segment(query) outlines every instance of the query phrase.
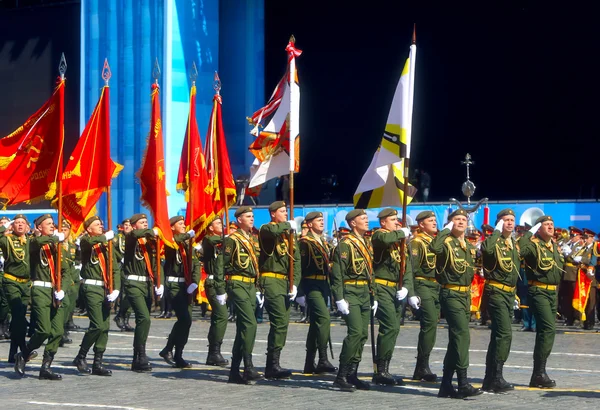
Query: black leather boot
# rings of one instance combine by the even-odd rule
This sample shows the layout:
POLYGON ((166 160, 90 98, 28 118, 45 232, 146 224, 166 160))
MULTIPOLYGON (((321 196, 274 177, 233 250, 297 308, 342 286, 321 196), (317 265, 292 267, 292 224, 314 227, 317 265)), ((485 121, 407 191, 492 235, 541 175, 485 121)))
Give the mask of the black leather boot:
POLYGON ((457 392, 454 388, 452 382, 454 371, 449 369, 445 368, 443 370, 443 374, 441 383, 440 388, 438 393, 438 397, 443 398, 458 398, 457 392))
POLYGON ((78 371, 83 374, 89 374, 90 370, 86 360, 86 357, 88 352, 82 348, 80 348, 79 352, 73 361, 73 365, 75 365, 76 366, 78 371))
POLYGON ((122 331, 125 329, 123 329, 124 323, 124 319, 120 316, 118 314, 116 315, 115 315, 114 319, 113 319, 119 329, 122 331))
POLYGON ((234 354, 232 359, 228 383, 232 383, 248 385, 251 384, 250 381, 246 380, 240 373, 239 368, 242 360, 241 356, 234 354))
POLYGON ((14 368, 15 372, 21 376, 24 376, 25 372, 25 364, 34 358, 38 356, 36 351, 32 351, 26 346, 22 352, 16 353, 15 358, 15 363, 14 368))
POLYGON ((223 357, 220 350, 221 346, 221 343, 213 343, 209 345, 209 349, 206 361, 206 365, 208 365, 224 367, 228 365, 229 361, 223 357))
POLYGON ((395 385, 398 386, 405 386, 406 384, 401 377, 395 377, 389 372, 389 368, 391 360, 392 359, 387 359, 385 365, 385 370, 392 378, 395 381, 395 385))
POLYGON ((358 378, 357 369, 358 371, 358 363, 353 363, 350 365, 350 369, 347 378, 348 382, 352 383, 357 389, 362 390, 370 390, 370 384, 367 382, 363 381, 358 378))
POLYGON ((492 385, 495 376, 496 364, 494 363, 489 363, 489 361, 486 361, 486 367, 485 374, 484 378, 482 382, 482 386, 481 390, 488 392, 493 392, 492 385))
POLYGON ((249 381, 247 382, 258 380, 263 378, 255 368, 253 364, 252 358, 252 354, 248 354, 243 357, 244 363, 244 374, 243 376, 244 380, 249 381))
POLYGON ((316 355, 316 351, 307 350, 306 353, 304 368, 303 373, 306 374, 312 374, 316 372, 316 367, 314 362, 316 355))
POLYGON ((267 366, 265 370, 265 378, 270 379, 288 379, 291 375, 291 371, 280 367, 280 357, 281 351, 275 351, 267 354, 267 366))
POLYGON ((163 349, 159 352, 159 356, 161 356, 165 361, 167 363, 172 366, 175 366, 176 364, 175 360, 172 353, 173 345, 168 343, 167 344, 164 349, 163 349))
POLYGON ((464 398, 479 395, 483 393, 482 389, 475 388, 468 382, 467 373, 467 369, 457 369, 456 374, 457 372, 458 386, 458 398, 464 398))
POLYGON ((556 386, 556 382, 554 380, 550 379, 545 370, 546 364, 546 360, 534 360, 534 368, 532 376, 530 382, 529 387, 546 388, 552 388, 556 386))
POLYGON ((354 385, 348 381, 348 376, 350 369, 350 364, 344 364, 340 363, 339 371, 336 378, 333 383, 334 387, 337 387, 341 389, 341 391, 354 392, 356 389, 354 385))
POLYGON ((424 356, 422 357, 417 357, 417 361, 415 369, 412 380, 420 380, 428 382, 437 382, 437 374, 432 373, 429 366, 429 356, 424 356))
POLYGON ((132 332, 136 329, 129 324, 130 315, 128 315, 124 318, 123 322, 123 326, 120 330, 128 332, 132 332))
POLYGON ((15 357, 18 351, 18 346, 17 342, 11 339, 9 350, 9 353, 7 362, 10 364, 14 364, 16 361, 16 357, 15 357))
POLYGON ((141 345, 134 349, 134 357, 131 368, 132 371, 141 372, 148 372, 152 370, 152 368, 147 357, 145 353, 145 345, 141 345))
POLYGON ((176 346, 175 349, 175 354, 174 358, 175 362, 175 367, 180 368, 190 368, 193 366, 182 357, 183 347, 180 347, 176 346))
POLYGON ((514 386, 506 381, 503 377, 503 370, 504 362, 498 360, 496 363, 494 375, 493 379, 490 385, 491 390, 496 393, 500 393, 509 391, 514 390, 514 386))
POLYGON ((319 360, 315 369, 314 373, 318 374, 327 373, 333 373, 337 371, 337 367, 333 366, 328 360, 327 351, 327 346, 319 348, 319 360))
POLYGON ((54 357, 54 353, 45 352, 43 358, 42 364, 39 375, 39 380, 51 380, 53 381, 62 380, 62 376, 53 372, 50 368, 54 357))
POLYGON ((64 347, 65 344, 72 344, 72 339, 68 337, 67 332, 64 333, 66 334, 63 334, 59 343, 59 347, 64 347))
POLYGON ((92 373, 93 375, 104 376, 110 376, 112 375, 112 371, 104 367, 102 362, 103 356, 103 352, 96 352, 94 355, 94 359, 92 369, 92 373))
POLYGON ((376 364, 377 368, 377 372, 373 374, 372 382, 378 385, 395 385, 396 383, 392 375, 387 372, 386 367, 386 360, 378 359, 376 364))

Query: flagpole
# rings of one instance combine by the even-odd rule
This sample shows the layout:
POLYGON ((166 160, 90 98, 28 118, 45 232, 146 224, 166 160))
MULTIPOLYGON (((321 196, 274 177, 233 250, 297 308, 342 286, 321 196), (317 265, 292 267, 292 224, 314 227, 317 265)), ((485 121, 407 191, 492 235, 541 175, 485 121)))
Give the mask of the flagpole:
MULTIPOLYGON (((193 229, 194 224, 193 205, 193 182, 191 161, 192 157, 191 152, 191 126, 190 128, 191 113, 188 117, 188 124, 186 137, 187 139, 187 173, 188 205, 190 221, 190 229, 193 229)), ((188 274, 186 280, 186 284, 188 287, 191 283, 193 265, 193 254, 194 250, 193 243, 193 239, 190 239, 188 243, 188 274)), ((196 81, 198 73, 195 63, 193 61, 192 70, 190 74, 190 79, 192 82, 192 89, 195 94, 196 81)), ((193 294, 188 296, 188 300, 189 304, 193 304, 194 297, 193 294)))
MULTIPOLYGON (((298 135, 295 131, 300 126, 296 123, 296 119, 292 114, 294 111, 294 105, 298 98, 292 85, 295 81, 295 75, 296 71, 294 50, 287 50, 290 56, 289 67, 288 82, 290 90, 290 105, 289 128, 289 155, 290 159, 289 166, 289 184, 290 220, 294 220, 294 182, 295 160, 295 139, 298 135)), ((294 281, 294 232, 290 230, 289 239, 289 289, 291 293, 293 291, 294 281)), ((295 38, 292 34, 288 42, 293 46, 295 42, 295 38)))
MULTIPOLYGON (((225 179, 220 177, 219 182, 219 189, 222 196, 223 201, 224 205, 224 216, 223 220, 224 224, 223 229, 223 233, 229 234, 228 199, 225 186, 225 179)), ((213 156, 212 154, 213 164, 216 160, 220 168, 222 166, 218 161, 218 150, 217 146, 218 141, 216 137, 217 135, 215 131, 212 142, 213 156)), ((215 71, 213 85, 216 95, 220 97, 220 92, 222 85, 217 71, 215 71)), ((217 119, 213 117, 213 121, 217 122, 217 119)), ((212 104, 220 103, 217 101, 212 104)), ((216 109, 215 112, 216 115, 216 109)))
MULTIPOLYGON (((109 295, 113 292, 114 288, 113 265, 113 242, 111 239, 108 243, 108 271, 106 274, 109 283, 104 285, 107 286, 109 295)), ((112 228, 112 207, 111 186, 109 185, 106 192, 107 204, 107 225, 105 230, 110 231, 112 228)), ((112 75, 107 59, 105 57, 105 60, 102 72, 102 77, 105 83, 105 87, 108 88, 110 79, 112 75)), ((108 112, 106 115, 110 115, 108 112)), ((110 133, 109 136, 110 139, 110 133)))
MULTIPOLYGON (((156 266, 155 285, 158 289, 161 283, 160 278, 160 238, 158 235, 156 238, 156 261, 155 259, 156 266)), ((153 72, 154 77, 156 86, 158 87, 158 79, 160 76, 160 68, 157 57, 155 61, 155 66, 153 72)), ((157 302, 161 300, 161 296, 156 295, 156 300, 157 302)), ((152 289, 150 294, 154 295, 155 293, 152 289)), ((159 98, 159 93, 153 98, 159 98)))
MULTIPOLYGON (((403 161, 403 171, 404 175, 403 190, 402 217, 402 226, 407 228, 407 207, 408 189, 410 158, 410 154, 412 134, 412 117, 413 109, 414 87, 414 83, 416 51, 416 24, 413 25, 413 30, 409 67, 409 114, 409 124, 407 124, 407 139, 406 143, 407 147, 406 157, 403 161)), ((406 239, 401 240, 401 267, 399 275, 399 288, 402 288, 403 284, 403 278, 406 268, 406 239)))
MULTIPOLYGON (((58 229, 62 231, 62 226, 63 216, 62 212, 63 208, 62 187, 64 147, 64 84, 60 94, 60 107, 61 105, 59 124, 61 137, 60 142, 61 144, 58 161, 58 179, 57 184, 58 206, 58 229)), ((55 270, 56 274, 55 283, 57 292, 61 290, 61 252, 62 246, 58 245, 57 250, 56 266, 55 270)), ((67 65, 64 53, 62 53, 59 65, 59 71, 61 82, 65 82, 65 74, 67 69, 67 65)))

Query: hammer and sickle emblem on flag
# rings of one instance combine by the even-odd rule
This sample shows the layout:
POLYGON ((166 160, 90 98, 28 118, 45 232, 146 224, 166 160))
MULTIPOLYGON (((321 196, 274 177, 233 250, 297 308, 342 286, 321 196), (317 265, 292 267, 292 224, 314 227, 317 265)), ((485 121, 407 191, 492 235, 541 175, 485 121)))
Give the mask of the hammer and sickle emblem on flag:
POLYGON ((36 134, 32 139, 30 143, 29 143, 24 147, 24 151, 29 152, 29 156, 27 166, 27 168, 30 168, 32 164, 38 162, 43 144, 44 144, 44 140, 41 135, 36 134))

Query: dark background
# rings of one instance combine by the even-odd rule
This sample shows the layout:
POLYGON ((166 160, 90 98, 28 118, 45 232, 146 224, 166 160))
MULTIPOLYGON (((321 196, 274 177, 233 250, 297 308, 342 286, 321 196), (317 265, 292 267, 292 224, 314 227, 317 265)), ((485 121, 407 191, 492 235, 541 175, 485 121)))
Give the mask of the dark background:
POLYGON ((592 6, 581 7, 573 3, 561 3, 557 6, 529 6, 532 2, 507 2, 501 7, 429 8, 412 6, 407 2, 370 2, 355 6, 340 2, 295 2, 266 0, 266 95, 270 96, 285 67, 285 46, 291 33, 296 36, 296 46, 304 51, 297 61, 301 87, 301 171, 297 178, 297 202, 306 203, 322 201, 321 177, 337 173, 339 185, 333 199, 349 203, 379 144, 399 76, 408 54, 414 22, 417 35, 416 77, 411 168, 424 168, 432 178, 430 200, 446 201, 450 197, 463 198, 460 187, 467 177, 465 167, 460 163, 468 151, 476 163, 471 169, 471 178, 477 186, 476 199, 486 196, 493 200, 596 198, 598 131, 599 24, 592 19, 599 14, 592 6))

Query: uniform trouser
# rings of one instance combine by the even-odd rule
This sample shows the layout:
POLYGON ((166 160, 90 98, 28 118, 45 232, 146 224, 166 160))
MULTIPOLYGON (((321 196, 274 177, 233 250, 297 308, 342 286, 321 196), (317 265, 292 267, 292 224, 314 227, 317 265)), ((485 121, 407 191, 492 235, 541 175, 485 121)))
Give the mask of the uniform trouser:
POLYGON ((428 357, 435 346, 437 331, 437 327, 440 315, 440 286, 436 283, 416 279, 414 285, 414 290, 416 295, 421 299, 421 303, 420 307, 417 311, 420 321, 420 329, 417 348, 418 352, 418 357, 428 357))
POLYGON ((20 283, 6 278, 2 278, 2 286, 12 317, 10 327, 12 341, 17 344, 21 351, 23 351, 25 347, 26 326, 27 328, 26 315, 27 307, 30 297, 31 282, 20 283))
POLYGON ((263 280, 263 285, 265 301, 265 308, 269 314, 270 326, 268 337, 267 353, 271 353, 281 351, 285 345, 287 336, 290 313, 290 302, 288 294, 289 290, 289 281, 275 278, 265 277, 263 280))
POLYGON ((340 356, 340 364, 344 365, 347 364, 360 363, 362 356, 364 345, 368 338, 371 311, 370 300, 370 291, 368 286, 344 285, 344 299, 348 302, 350 314, 343 316, 347 326, 347 335, 344 339, 340 356))
POLYGON ((546 360, 550 354, 554 343, 555 335, 555 321, 557 310, 557 295, 556 291, 547 290, 536 286, 529 286, 528 293, 529 304, 536 321, 536 338, 534 350, 534 361, 546 360))
POLYGON ((306 305, 308 308, 310 323, 306 343, 306 348, 308 352, 315 352, 320 348, 326 348, 330 337, 330 313, 327 305, 330 295, 329 285, 325 280, 318 284, 308 284, 304 286, 305 291, 306 305))
MULTIPOLYGON (((7 298, 4 292, 4 288, 0 283, 0 323, 3 323, 8 317, 10 310, 10 309, 7 298)), ((0 277, 3 276, 3 273, 0 273, 0 277)))
POLYGON ((146 282, 140 282, 135 284, 127 283, 125 287, 126 288, 127 298, 134 312, 136 324, 133 343, 134 348, 137 348, 146 344, 150 328, 151 321, 150 314, 150 310, 152 303, 152 297, 150 292, 152 292, 151 285, 146 282))
POLYGON ((31 291, 32 305, 32 312, 36 314, 35 332, 27 344, 29 351, 34 350, 40 347, 46 341, 47 341, 44 353, 48 353, 52 354, 57 352, 59 344, 64 332, 65 317, 69 303, 68 297, 67 293, 57 307, 53 301, 53 289, 44 287, 33 286, 31 291))
POLYGON ((378 305, 376 316, 379 322, 379 329, 377 339, 377 355, 379 360, 391 360, 395 345, 400 329, 400 322, 403 308, 403 304, 396 299, 396 288, 382 285, 376 283, 376 298, 378 305))
POLYGON ((117 316, 124 318, 128 318, 131 313, 131 305, 128 298, 127 294, 127 290, 125 284, 125 279, 123 275, 121 278, 122 283, 121 290, 119 306, 119 310, 117 316))
POLYGON ((106 349, 108 338, 108 334, 110 327, 110 303, 106 299, 106 294, 104 286, 89 285, 83 284, 83 292, 90 322, 89 327, 84 336, 80 346, 86 353, 93 345, 95 353, 103 353, 106 349))
POLYGON ((560 310, 562 315, 567 322, 573 322, 576 317, 578 316, 578 312, 575 311, 572 306, 574 290, 577 282, 561 280, 559 288, 560 310))
POLYGON ((589 326, 594 326, 595 322, 595 315, 597 299, 597 295, 598 289, 593 283, 590 288, 588 299, 585 309, 586 320, 585 323, 589 326))
POLYGON ((448 324, 449 338, 448 346, 444 361, 444 370, 460 370, 467 369, 469 365, 469 357, 470 335, 469 329, 470 309, 470 294, 467 292, 461 292, 442 288, 440 294, 441 308, 448 324))
POLYGON ((230 280, 227 285, 228 295, 236 316, 236 334, 233 346, 232 353, 234 358, 241 358, 252 354, 256 336, 257 328, 257 324, 255 315, 256 301, 256 288, 253 282, 244 282, 230 280))
POLYGON ((489 366, 498 361, 505 362, 508 358, 512 341, 511 314, 513 307, 515 296, 512 292, 508 292, 489 286, 485 286, 485 293, 488 299, 488 310, 491 321, 491 334, 486 359, 486 365, 489 366))
POLYGON ((211 308, 211 323, 208 334, 208 338, 209 344, 218 344, 222 343, 226 331, 228 320, 228 310, 226 305, 220 305, 216 297, 217 295, 217 288, 208 281, 210 283, 205 283, 206 294, 211 308))
POLYGON ((174 309, 177 319, 169 335, 167 345, 169 347, 174 346, 182 348, 187 344, 192 323, 192 305, 190 302, 190 297, 187 293, 185 283, 170 282, 168 285, 169 297, 171 301, 171 307, 174 309))
POLYGON ((65 316, 65 325, 69 320, 70 316, 74 311, 79 294, 80 283, 77 281, 65 289, 65 293, 67 294, 69 302, 67 307, 65 307, 66 311, 65 316))

